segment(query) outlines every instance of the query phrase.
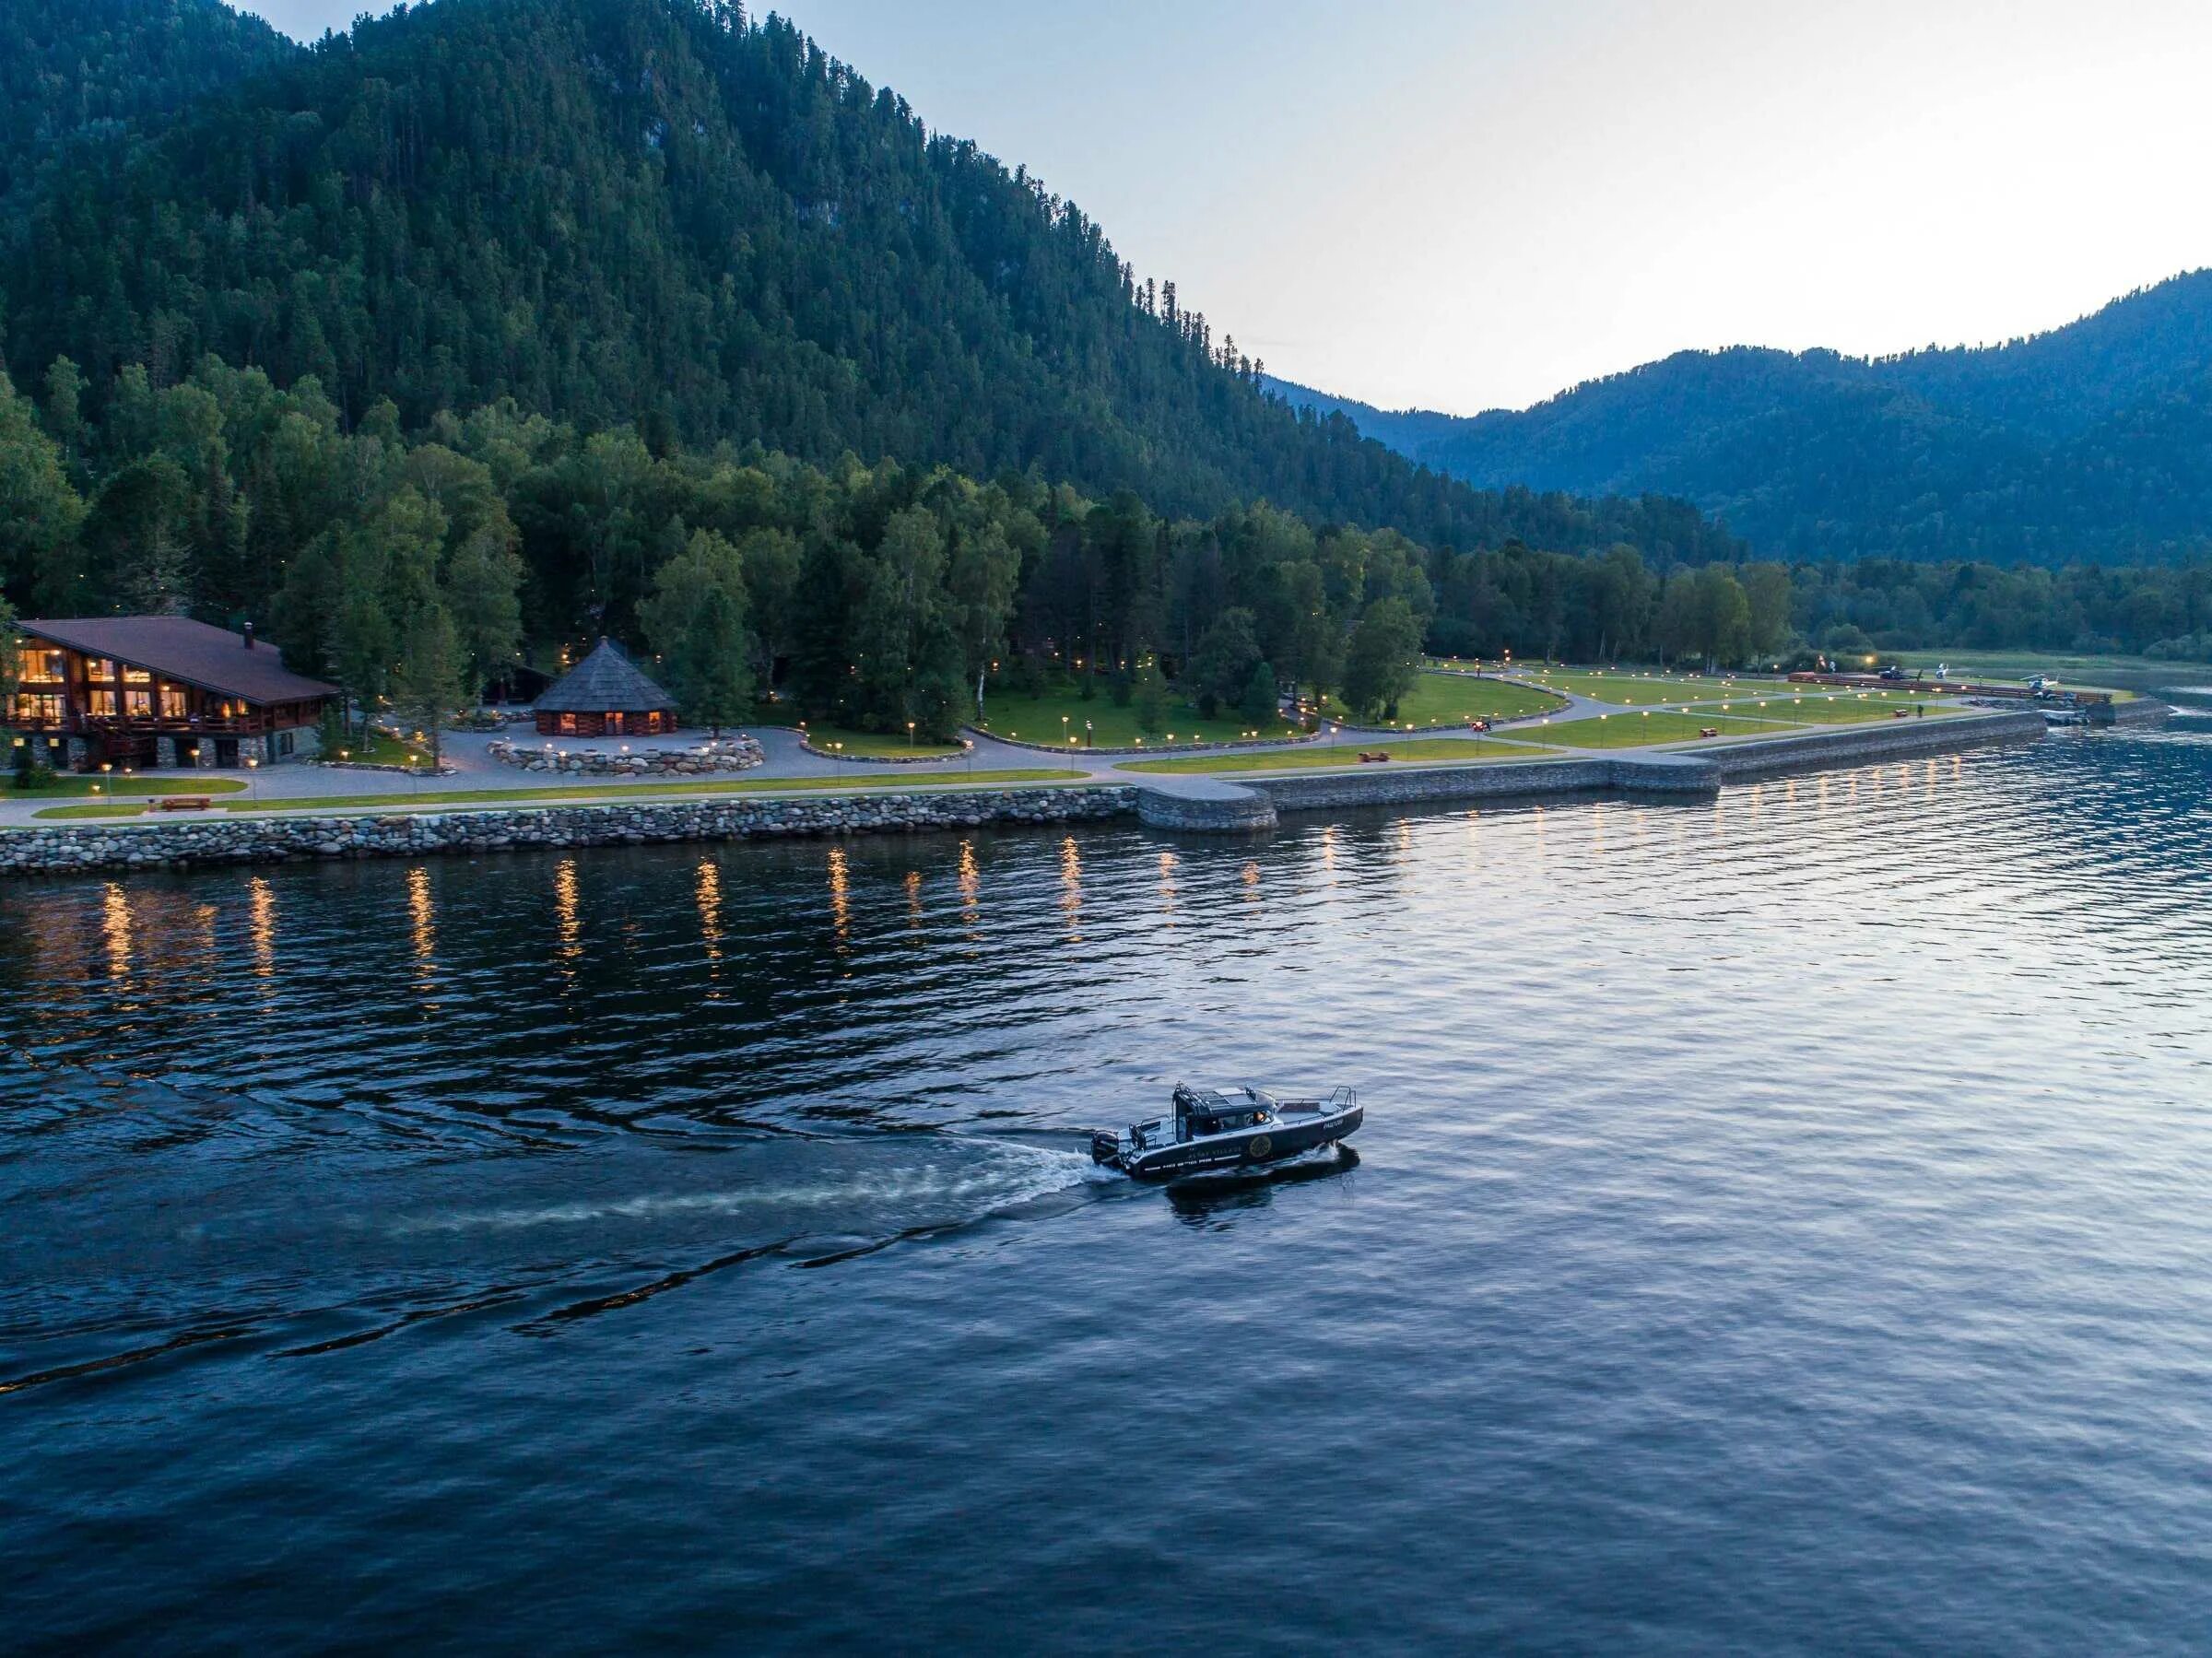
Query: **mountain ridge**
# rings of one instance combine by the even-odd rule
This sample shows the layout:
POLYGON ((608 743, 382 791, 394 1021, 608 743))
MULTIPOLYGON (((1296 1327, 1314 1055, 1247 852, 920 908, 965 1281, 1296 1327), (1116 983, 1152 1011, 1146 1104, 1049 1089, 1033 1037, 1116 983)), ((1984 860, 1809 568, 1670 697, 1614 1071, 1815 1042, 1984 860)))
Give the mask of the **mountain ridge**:
MULTIPOLYGON (((1513 536, 1575 550, 1627 540, 1659 558, 1726 556, 1734 544, 1679 503, 1635 500, 1589 505, 1518 490, 1477 491, 1360 438, 1347 423, 1301 417, 1255 391, 1251 366, 1166 284, 1142 283, 1081 209, 966 141, 928 131, 910 108, 776 17, 756 21, 723 0, 436 0, 299 50, 228 96, 205 99, 117 157, 57 163, 0 260, 6 359, 27 380, 66 353, 100 389, 132 361, 166 384, 205 356, 265 368, 279 384, 312 375, 354 421, 388 398, 408 429, 444 410, 502 399, 594 429, 631 423, 695 443, 755 441, 825 464, 845 451, 991 476, 1030 470, 1098 491, 1135 490, 1164 512, 1200 512, 1258 498, 1321 518, 1394 527, 1439 546, 1492 546, 1513 536)), ((200 0, 101 0, 151 10, 200 0)))
POLYGON ((1485 488, 1507 478, 1537 489, 1679 495, 1717 516, 1763 555, 1797 558, 1897 556, 2049 563, 2077 556, 2161 560, 2194 556, 2212 535, 2212 270, 2196 269, 2127 294, 2070 324, 1997 346, 1931 349, 1873 359, 1746 347, 1683 352, 1572 387, 1525 409, 1458 417, 1379 410, 1281 381, 1270 387, 1295 406, 1330 406, 1407 456, 1485 488))

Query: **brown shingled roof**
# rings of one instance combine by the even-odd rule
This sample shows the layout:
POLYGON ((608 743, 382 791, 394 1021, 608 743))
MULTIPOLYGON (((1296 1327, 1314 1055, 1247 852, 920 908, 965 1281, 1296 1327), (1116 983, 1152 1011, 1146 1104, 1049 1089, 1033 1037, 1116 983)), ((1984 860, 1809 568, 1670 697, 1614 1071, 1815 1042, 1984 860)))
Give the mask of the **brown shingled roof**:
POLYGON ((581 663, 534 700, 538 711, 587 713, 676 711, 676 700, 633 664, 618 645, 605 638, 581 663))
POLYGON ((164 677, 257 704, 306 700, 336 695, 339 688, 292 673, 282 665, 279 651, 264 641, 248 650, 243 635, 177 616, 120 616, 104 617, 19 620, 17 631, 96 657, 111 658, 164 677))

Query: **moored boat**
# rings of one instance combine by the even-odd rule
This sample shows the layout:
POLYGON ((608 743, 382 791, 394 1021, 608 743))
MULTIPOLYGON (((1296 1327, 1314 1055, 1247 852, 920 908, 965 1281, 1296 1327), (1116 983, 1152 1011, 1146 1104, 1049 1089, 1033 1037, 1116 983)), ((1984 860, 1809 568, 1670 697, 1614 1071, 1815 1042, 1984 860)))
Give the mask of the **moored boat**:
POLYGON ((1102 1130, 1093 1135, 1091 1151, 1094 1161, 1140 1179, 1168 1179, 1239 1168, 1259 1168, 1302 1156, 1341 1141, 1360 1127, 1364 1113, 1352 1088, 1339 1087, 1327 1099, 1284 1099, 1248 1085, 1218 1088, 1177 1084, 1170 1114, 1133 1125, 1119 1134, 1102 1130))

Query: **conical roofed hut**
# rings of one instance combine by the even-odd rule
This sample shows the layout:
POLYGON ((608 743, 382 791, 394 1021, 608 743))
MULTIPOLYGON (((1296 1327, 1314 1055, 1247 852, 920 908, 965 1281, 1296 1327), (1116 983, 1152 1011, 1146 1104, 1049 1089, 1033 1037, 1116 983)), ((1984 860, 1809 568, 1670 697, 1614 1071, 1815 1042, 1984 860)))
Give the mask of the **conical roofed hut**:
POLYGON ((668 692, 641 671, 614 641, 602 637, 595 648, 574 668, 547 689, 535 702, 535 730, 542 735, 587 737, 664 734, 677 729, 677 704, 668 692))

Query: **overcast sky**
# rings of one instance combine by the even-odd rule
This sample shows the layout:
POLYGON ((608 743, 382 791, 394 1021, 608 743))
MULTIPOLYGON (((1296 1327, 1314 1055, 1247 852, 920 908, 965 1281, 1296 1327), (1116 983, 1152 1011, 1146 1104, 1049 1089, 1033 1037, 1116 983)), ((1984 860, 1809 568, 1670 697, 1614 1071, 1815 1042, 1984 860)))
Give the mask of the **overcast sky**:
MULTIPOLYGON (((2126 290, 2212 262, 2212 207, 2202 181, 2212 136, 2212 5, 2158 0, 1134 0, 1083 7, 1043 0, 791 0, 786 13, 875 84, 895 87, 933 128, 969 136, 1085 207, 1141 274, 1177 280, 1182 297, 1278 374, 1388 406, 1518 407, 1579 381, 1688 347, 1743 343, 1865 352, 1999 339, 2063 323, 2126 290)), ((262 0, 249 7, 302 37, 347 23, 359 0, 262 0)))

